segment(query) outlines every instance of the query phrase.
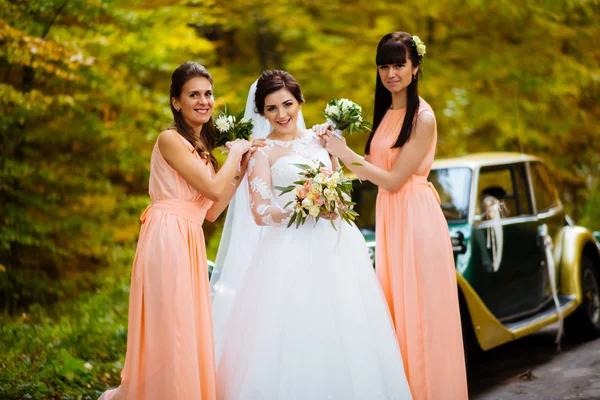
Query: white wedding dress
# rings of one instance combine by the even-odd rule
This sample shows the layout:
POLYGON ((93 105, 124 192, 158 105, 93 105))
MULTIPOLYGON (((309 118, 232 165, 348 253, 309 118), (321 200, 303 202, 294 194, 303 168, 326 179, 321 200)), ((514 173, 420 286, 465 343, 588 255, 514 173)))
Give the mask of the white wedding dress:
MULTIPOLYGON (((373 269, 363 237, 357 227, 336 219, 336 231, 328 221, 322 219, 315 225, 310 217, 301 228, 287 227, 289 211, 280 208, 293 198, 292 192, 280 197, 274 186, 287 186, 299 179, 300 169, 292 164, 320 161, 331 169, 330 157, 312 131, 298 130, 303 137, 289 142, 267 140, 267 146, 256 151, 249 165, 250 208, 255 221, 264 227, 257 238, 249 236, 248 240, 258 240, 258 245, 233 297, 225 319, 220 321, 217 336, 217 397, 224 400, 342 400, 411 399, 399 348, 386 302, 373 269)), ((227 252, 236 252, 230 244, 227 252)))

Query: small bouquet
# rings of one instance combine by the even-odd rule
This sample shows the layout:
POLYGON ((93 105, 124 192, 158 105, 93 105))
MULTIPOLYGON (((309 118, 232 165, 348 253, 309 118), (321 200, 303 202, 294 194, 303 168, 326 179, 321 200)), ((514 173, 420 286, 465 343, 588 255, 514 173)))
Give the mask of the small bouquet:
POLYGON ((324 112, 327 123, 330 126, 334 129, 334 134, 341 138, 342 132, 343 130, 348 129, 351 135, 355 131, 370 131, 372 125, 366 121, 363 121, 362 114, 362 108, 355 103, 347 99, 333 99, 327 105, 324 112))
POLYGON ((303 178, 286 187, 274 187, 281 191, 281 195, 290 192, 294 192, 294 199, 285 205, 284 209, 293 204, 294 209, 287 227, 295 223, 297 228, 305 222, 310 215, 316 222, 322 217, 328 217, 334 229, 333 217, 337 214, 343 220, 350 224, 359 214, 352 209, 356 203, 351 201, 352 179, 345 178, 341 168, 335 172, 329 169, 321 162, 312 166, 304 164, 293 164, 303 170, 299 175, 303 178))
POLYGON ((227 142, 236 140, 237 139, 242 139, 249 140, 252 134, 253 124, 253 120, 247 120, 243 118, 243 112, 241 112, 236 116, 230 114, 228 106, 225 106, 225 111, 219 111, 219 115, 215 122, 216 129, 218 133, 215 142, 215 147, 224 147, 227 142))

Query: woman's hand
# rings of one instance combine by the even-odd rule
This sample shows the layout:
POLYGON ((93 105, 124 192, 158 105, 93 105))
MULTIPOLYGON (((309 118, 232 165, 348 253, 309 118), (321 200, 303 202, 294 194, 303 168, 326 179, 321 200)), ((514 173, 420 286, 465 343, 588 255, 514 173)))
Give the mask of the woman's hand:
POLYGON ((250 141, 251 145, 248 151, 243 155, 240 165, 240 167, 244 175, 247 170, 248 164, 254 152, 260 147, 264 147, 266 144, 266 139, 262 138, 260 139, 253 139, 250 141))
POLYGON ((342 158, 345 153, 349 150, 346 144, 345 138, 334 135, 332 131, 328 131, 323 137, 325 144, 326 149, 331 155, 335 157, 342 158))
POLYGON ((229 142, 226 143, 226 147, 229 151, 230 155, 234 154, 238 155, 242 155, 249 151, 252 145, 250 141, 242 139, 236 139, 235 141, 229 142))
POLYGON ((329 124, 326 123, 322 124, 315 125, 311 128, 319 137, 323 137, 327 132, 328 130, 332 130, 331 126, 329 124))
POLYGON ((334 220, 338 218, 340 216, 334 211, 322 211, 320 214, 320 218, 328 220, 334 220))

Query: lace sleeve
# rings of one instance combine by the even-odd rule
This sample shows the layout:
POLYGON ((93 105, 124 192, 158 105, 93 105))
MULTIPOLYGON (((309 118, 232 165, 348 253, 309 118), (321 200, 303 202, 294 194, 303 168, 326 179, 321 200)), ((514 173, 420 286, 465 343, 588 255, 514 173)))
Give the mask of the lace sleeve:
POLYGON ((250 204, 254 220, 259 226, 272 225, 283 225, 288 223, 292 211, 283 209, 277 202, 273 194, 271 180, 270 165, 267 153, 263 149, 259 149, 253 156, 249 163, 248 170, 248 177, 249 191, 251 198, 250 204))

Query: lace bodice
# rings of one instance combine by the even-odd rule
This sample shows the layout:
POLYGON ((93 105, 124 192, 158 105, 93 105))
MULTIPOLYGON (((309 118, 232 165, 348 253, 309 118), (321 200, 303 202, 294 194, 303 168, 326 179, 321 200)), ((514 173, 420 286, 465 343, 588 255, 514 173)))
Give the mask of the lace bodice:
POLYGON ((288 210, 283 208, 294 196, 292 192, 280 196, 280 191, 273 188, 276 186, 287 187, 300 178, 298 174, 302 170, 292 164, 307 164, 313 161, 322 161, 328 168, 332 167, 328 152, 323 148, 317 136, 311 131, 303 131, 304 137, 290 141, 279 141, 267 139, 267 146, 258 149, 249 162, 248 171, 249 190, 251 198, 250 205, 255 222, 259 225, 280 225, 287 224, 292 213, 291 206, 288 210))

